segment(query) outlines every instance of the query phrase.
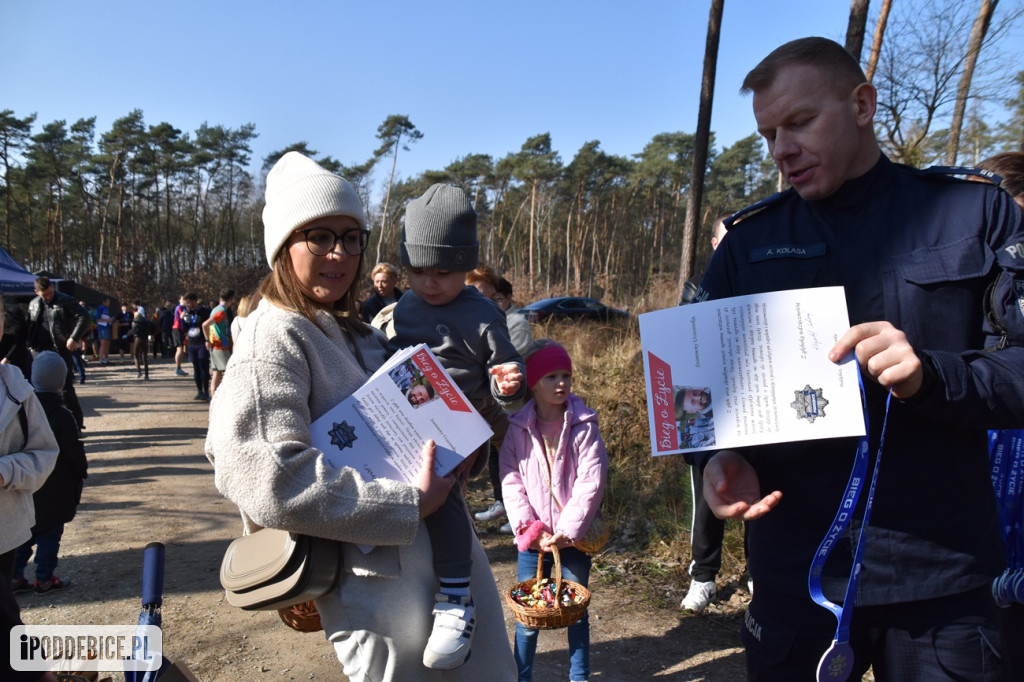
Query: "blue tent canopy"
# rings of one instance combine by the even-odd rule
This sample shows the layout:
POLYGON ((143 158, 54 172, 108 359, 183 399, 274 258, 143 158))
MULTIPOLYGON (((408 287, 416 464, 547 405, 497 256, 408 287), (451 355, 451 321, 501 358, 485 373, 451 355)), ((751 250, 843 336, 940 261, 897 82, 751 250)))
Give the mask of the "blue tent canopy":
POLYGON ((34 294, 34 284, 35 276, 15 261, 4 249, 0 247, 0 292, 7 295, 20 294, 30 295, 34 294))

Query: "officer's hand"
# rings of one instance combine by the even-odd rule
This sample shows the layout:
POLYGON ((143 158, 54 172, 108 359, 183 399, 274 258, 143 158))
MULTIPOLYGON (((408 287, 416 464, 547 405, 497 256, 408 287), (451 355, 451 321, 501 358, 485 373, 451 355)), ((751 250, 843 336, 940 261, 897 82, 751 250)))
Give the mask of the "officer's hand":
POLYGON ((752 520, 760 517, 767 513, 778 504, 782 496, 781 491, 775 491, 762 498, 757 474, 749 462, 739 454, 731 451, 721 451, 710 458, 703 472, 703 485, 704 497, 712 512, 720 519, 733 518, 752 520))
POLYGON ((888 322, 881 321, 858 324, 849 329, 837 342, 829 352, 829 359, 837 363, 854 350, 859 364, 871 378, 892 391, 893 396, 901 399, 910 398, 920 390, 924 375, 921 361, 909 343, 905 334, 888 322))
POLYGON ((72 352, 76 351, 79 347, 79 343, 73 338, 68 338, 66 344, 67 349, 72 352))

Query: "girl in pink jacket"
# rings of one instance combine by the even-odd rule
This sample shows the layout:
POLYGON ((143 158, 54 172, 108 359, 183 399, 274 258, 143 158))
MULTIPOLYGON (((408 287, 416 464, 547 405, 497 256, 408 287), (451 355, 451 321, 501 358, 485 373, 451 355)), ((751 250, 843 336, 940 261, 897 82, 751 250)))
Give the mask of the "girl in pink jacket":
MULTIPOLYGON (((549 340, 536 341, 526 357, 526 379, 530 398, 523 408, 510 418, 509 428, 500 453, 500 469, 505 507, 519 548, 518 581, 535 578, 539 552, 550 553, 544 560, 545 575, 549 575, 553 563, 550 547, 557 546, 560 551, 563 578, 588 586, 591 558, 572 544, 582 538, 598 513, 606 482, 608 461, 604 443, 598 429, 597 414, 572 392, 572 362, 565 348, 549 340)), ((586 681, 590 675, 588 615, 569 627, 570 681, 586 681)), ((538 631, 517 623, 514 652, 520 682, 531 681, 538 631)))

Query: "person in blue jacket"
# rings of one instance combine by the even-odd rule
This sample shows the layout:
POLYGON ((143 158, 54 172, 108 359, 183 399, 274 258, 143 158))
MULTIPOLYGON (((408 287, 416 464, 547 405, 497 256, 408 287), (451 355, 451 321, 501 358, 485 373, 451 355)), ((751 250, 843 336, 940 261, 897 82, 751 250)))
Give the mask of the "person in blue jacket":
MULTIPOLYGON (((1004 565, 987 454, 987 430, 1024 426, 1024 233, 1020 211, 1008 195, 994 186, 894 164, 881 151, 872 129, 877 95, 853 57, 831 39, 803 38, 778 47, 747 75, 742 90, 751 93, 758 130, 791 188, 735 215, 697 291, 696 301, 810 287, 844 285, 851 325, 828 352, 835 363, 854 353, 864 381, 869 429, 868 450, 873 467, 887 415, 884 444, 854 604, 850 640, 853 653, 852 680, 872 666, 875 679, 1004 679, 991 584, 1004 565)), ((717 517, 750 520, 748 569, 757 587, 741 628, 750 680, 810 680, 836 631, 837 618, 808 595, 809 569, 844 496, 858 439, 828 439, 715 452, 704 459, 704 496, 717 517)), ((852 564, 853 534, 841 537, 820 575, 825 598, 842 603, 852 564)))

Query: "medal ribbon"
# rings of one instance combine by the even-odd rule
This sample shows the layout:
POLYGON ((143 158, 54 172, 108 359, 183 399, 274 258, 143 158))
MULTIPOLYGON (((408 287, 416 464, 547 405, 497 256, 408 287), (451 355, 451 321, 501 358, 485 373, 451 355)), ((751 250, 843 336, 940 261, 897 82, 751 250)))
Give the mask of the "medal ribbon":
POLYGON ((854 555, 853 565, 842 605, 830 601, 823 593, 821 581, 825 564, 832 551, 837 540, 844 535, 851 523, 863 488, 869 462, 868 452, 869 448, 868 439, 870 434, 866 395, 862 379, 858 371, 858 379, 864 411, 865 433, 859 440, 851 474, 841 504, 834 520, 812 561, 808 579, 808 585, 811 598, 819 605, 829 610, 837 617, 838 625, 832 644, 819 661, 817 672, 817 682, 841 682, 847 679, 853 667, 853 651, 849 644, 850 628, 861 567, 862 557, 873 503, 892 394, 888 394, 877 454, 854 555))

